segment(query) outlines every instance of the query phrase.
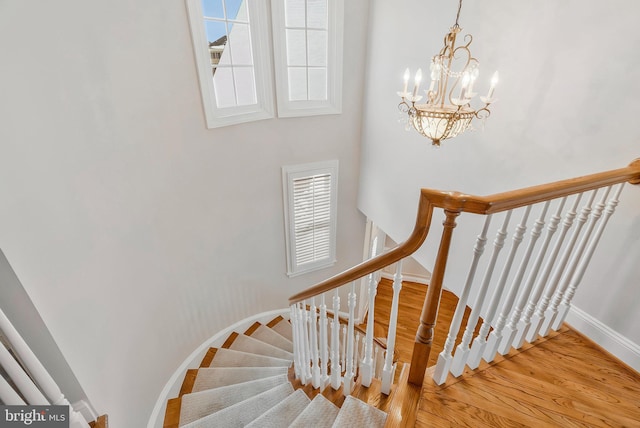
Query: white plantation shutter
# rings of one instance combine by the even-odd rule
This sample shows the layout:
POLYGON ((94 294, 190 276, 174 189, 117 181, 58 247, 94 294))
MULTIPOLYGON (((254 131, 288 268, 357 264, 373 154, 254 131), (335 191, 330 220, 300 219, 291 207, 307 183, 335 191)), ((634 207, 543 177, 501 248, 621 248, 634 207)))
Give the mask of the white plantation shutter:
POLYGON ((310 177, 306 177, 293 180, 294 219, 295 234, 296 260, 297 266, 330 257, 330 242, 331 174, 319 174, 310 177))
POLYGON ((283 167, 283 182, 285 189, 285 217, 287 236, 288 274, 294 275, 322 268, 335 263, 336 200, 337 178, 337 161, 285 167, 283 167))

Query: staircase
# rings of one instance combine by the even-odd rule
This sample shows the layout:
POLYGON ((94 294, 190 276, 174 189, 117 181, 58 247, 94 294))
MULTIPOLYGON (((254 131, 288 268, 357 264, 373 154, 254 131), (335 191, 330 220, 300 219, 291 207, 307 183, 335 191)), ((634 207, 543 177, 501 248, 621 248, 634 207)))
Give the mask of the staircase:
MULTIPOLYGON (((210 348, 197 370, 187 370, 179 396, 167 402, 164 427, 252 426, 257 427, 318 426, 350 427, 412 426, 417 408, 423 413, 432 407, 433 396, 419 401, 424 381, 440 386, 458 382, 467 372, 478 372, 557 333, 571 308, 572 299, 590 263, 605 228, 617 206, 625 183, 640 184, 640 158, 627 167, 484 197, 422 188, 414 230, 405 242, 289 298, 289 313, 264 324, 248 322, 227 335, 219 348, 210 348), (421 310, 409 365, 394 358, 398 322, 407 316, 406 301, 401 312, 402 260, 417 251, 428 237, 435 208, 444 212, 439 246, 421 310), (439 327, 449 331, 439 334, 444 344, 434 367, 426 370, 436 344, 436 325, 456 220, 459 215, 481 228, 476 240, 462 238, 470 258, 467 274, 464 269, 455 293, 459 300, 450 320, 439 327), (389 306, 380 322, 375 319, 379 271, 396 264, 389 306), (367 299, 366 335, 357 330, 355 313, 358 299, 367 299), (384 344, 374 338, 374 324, 389 326, 384 344), (356 284, 368 285, 366 292, 357 294, 356 284), (363 390, 371 391, 365 401, 358 400, 363 390), (486 246, 491 252, 482 258, 486 246)), ((484 400, 493 401, 494 393, 482 394, 484 400)), ((452 266, 458 271, 462 259, 452 266)))
MULTIPOLYGON (((334 400, 342 407, 339 407, 321 393, 304 387, 300 382, 294 380, 293 367, 293 336, 290 322, 279 315, 267 324, 255 323, 242 334, 232 332, 221 347, 209 349, 198 369, 187 371, 178 397, 167 401, 164 428, 235 427, 383 427, 387 417, 386 413, 352 396, 348 396, 343 400, 334 400)), ((331 399, 334 395, 327 391, 326 395, 331 399)))

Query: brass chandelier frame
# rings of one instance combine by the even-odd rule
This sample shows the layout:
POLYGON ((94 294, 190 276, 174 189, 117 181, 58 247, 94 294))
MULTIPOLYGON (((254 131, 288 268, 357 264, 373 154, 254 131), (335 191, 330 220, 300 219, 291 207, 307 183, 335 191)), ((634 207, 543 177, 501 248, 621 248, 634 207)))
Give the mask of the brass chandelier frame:
POLYGON ((474 38, 469 34, 465 35, 463 44, 456 46, 456 40, 462 29, 458 23, 462 4, 460 0, 455 24, 444 38, 444 45, 440 52, 432 58, 430 66, 431 85, 426 92, 426 103, 419 104, 423 97, 418 92, 422 75, 421 69, 416 74, 413 93, 407 92, 407 84, 409 76, 409 71, 405 71, 403 91, 397 94, 403 99, 398 106, 399 110, 408 115, 408 124, 423 136, 431 139, 434 146, 440 146, 441 140, 452 138, 464 132, 471 127, 471 123, 474 118, 484 120, 489 117, 491 113, 489 106, 495 101, 492 97, 497 79, 497 72, 493 77, 488 95, 480 98, 484 106, 476 110, 471 107, 470 102, 477 94, 472 91, 479 72, 479 61, 472 55, 469 47, 474 38), (453 70, 454 60, 457 65, 463 64, 458 71, 453 70), (458 97, 453 96, 457 91, 458 97))

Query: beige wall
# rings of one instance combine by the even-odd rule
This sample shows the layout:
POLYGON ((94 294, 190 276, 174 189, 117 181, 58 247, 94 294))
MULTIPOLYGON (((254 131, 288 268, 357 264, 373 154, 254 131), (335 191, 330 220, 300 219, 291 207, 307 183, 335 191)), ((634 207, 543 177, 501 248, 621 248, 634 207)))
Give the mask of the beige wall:
MULTIPOLYGON (((481 93, 487 90, 490 77, 497 68, 501 79, 495 94, 498 100, 483 132, 481 123, 476 123, 477 130, 445 142, 440 150, 433 150, 427 141, 414 132, 406 132, 398 121, 398 96, 405 67, 427 69, 429 58, 440 50, 443 38, 455 19, 457 2, 427 2, 419 0, 403 0, 395 2, 373 1, 371 15, 361 171, 360 209, 396 241, 403 241, 412 231, 420 188, 425 187, 484 195, 625 166, 640 155, 640 130, 637 117, 640 83, 637 71, 640 66, 640 30, 635 21, 640 9, 640 4, 630 0, 599 3, 574 0, 560 2, 551 0, 514 2, 491 0, 464 3, 460 20, 463 33, 473 34, 472 53, 480 60, 481 74, 476 89, 481 93)), ((637 296, 640 271, 640 187, 628 186, 573 303, 598 321, 636 344, 640 344, 640 313, 637 296)), ((454 289, 462 286, 470 260, 473 241, 479 230, 466 228, 467 220, 463 215, 458 222, 450 266, 463 266, 458 270, 448 270, 444 285, 454 289), (461 246, 460 236, 470 237, 470 241, 461 246)), ((416 257, 430 270, 440 231, 441 215, 434 218, 431 245, 416 257)))
POLYGON ((79 0, 34 3, 9 0, 0 3, 0 118, 0 196, 0 245, 92 403, 118 427, 144 427, 157 396, 173 371, 200 343, 220 329, 248 315, 286 306, 288 296, 361 260, 365 220, 356 207, 365 45, 367 0, 346 1, 344 106, 342 115, 280 120, 274 119, 214 130, 205 128, 184 2, 171 0, 90 2, 79 0), (291 279, 286 276, 280 166, 329 159, 340 160, 338 264, 333 268, 291 279))

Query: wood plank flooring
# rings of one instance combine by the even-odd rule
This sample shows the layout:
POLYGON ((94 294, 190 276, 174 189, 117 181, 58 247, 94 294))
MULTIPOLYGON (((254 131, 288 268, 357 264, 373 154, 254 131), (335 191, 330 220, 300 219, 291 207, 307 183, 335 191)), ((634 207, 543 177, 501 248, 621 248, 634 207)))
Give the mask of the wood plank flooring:
POLYGON ((515 426, 538 427, 640 427, 640 374, 629 368, 576 332, 567 327, 558 334, 546 340, 541 340, 521 352, 513 351, 496 364, 486 365, 476 372, 467 372, 459 379, 454 379, 450 376, 448 381, 440 387, 429 381, 424 384, 416 423, 418 427, 458 426, 479 427, 515 426))
MULTIPOLYGON (((396 347, 399 361, 410 363, 421 312, 427 289, 427 285, 409 282, 403 282, 403 286, 400 292, 399 313, 397 326, 396 347)), ((436 322, 434 338, 428 366, 435 365, 438 355, 443 349, 450 323, 452 319, 459 299, 450 292, 443 290, 439 312, 436 322)), ((376 296, 375 307, 375 319, 374 336, 386 339, 387 335, 390 311, 393 294, 392 281, 383 278, 380 282, 376 296)), ((467 308, 462 324, 466 325, 471 310, 467 308)), ((461 341, 462 333, 460 333, 456 341, 456 345, 461 341)), ((366 329, 366 323, 360 326, 366 329)))
MULTIPOLYGON (((390 420, 387 426, 452 427, 640 427, 640 374, 629 368, 589 340, 565 325, 560 331, 499 358, 492 364, 482 363, 477 371, 467 371, 457 379, 450 376, 446 383, 440 386, 435 385, 430 377, 431 367, 427 372, 415 418, 407 415, 402 419, 400 409, 391 409, 390 420)), ((426 286, 420 284, 404 283, 401 293, 400 314, 396 344, 400 361, 409 361, 426 286)), ((458 298, 444 291, 436 328, 436 334, 429 366, 433 365, 442 346, 458 298)), ((385 337, 391 298, 391 282, 384 280, 380 284, 376 301, 376 336, 385 337)), ((401 400, 411 413, 410 394, 401 400)), ((400 384, 396 393, 400 393, 400 384)))

